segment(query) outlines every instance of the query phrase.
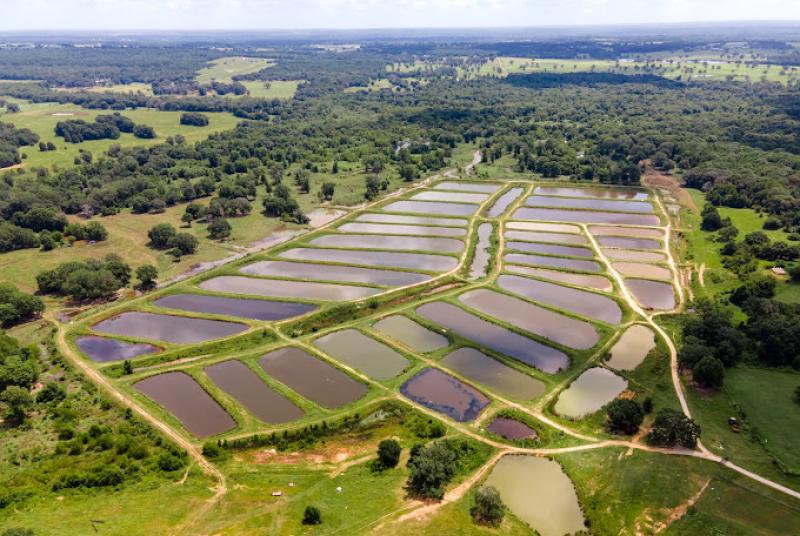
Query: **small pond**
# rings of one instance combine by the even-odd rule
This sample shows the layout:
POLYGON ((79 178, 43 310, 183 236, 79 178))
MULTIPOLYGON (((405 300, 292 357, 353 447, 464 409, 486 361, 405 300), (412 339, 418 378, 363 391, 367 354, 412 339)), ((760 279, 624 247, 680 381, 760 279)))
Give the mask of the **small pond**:
POLYGON ((562 222, 599 223, 630 225, 640 225, 657 226, 660 222, 659 217, 652 215, 605 212, 560 209, 538 208, 520 208, 513 215, 513 219, 532 220, 540 220, 562 222))
POLYGON ((95 324, 92 329, 98 332, 125 336, 142 339, 161 340, 177 344, 196 343, 229 336, 247 330, 247 325, 237 323, 143 312, 125 312, 95 324))
POLYGON ((463 182, 445 181, 437 184, 434 188, 435 189, 458 191, 493 193, 497 191, 502 186, 498 184, 484 184, 472 182, 463 182))
POLYGON ((610 236, 609 236, 601 236, 596 239, 600 246, 615 248, 640 249, 661 249, 662 246, 660 242, 656 240, 644 238, 610 236))
POLYGON ((513 188, 500 196, 489 210, 487 214, 490 218, 495 218, 501 216, 514 201, 521 195, 524 190, 523 188, 513 188))
POLYGON ((590 288, 603 291, 611 291, 613 287, 611 283, 606 277, 599 275, 593 275, 569 273, 541 268, 536 268, 524 266, 509 265, 504 268, 508 272, 532 276, 542 279, 546 279, 563 283, 590 288))
POLYGON ((488 199, 489 195, 485 193, 472 193, 460 192, 438 191, 425 191, 412 196, 410 199, 417 201, 438 201, 464 203, 473 203, 478 204, 482 203, 488 199))
POLYGON ((601 248, 604 254, 611 260, 618 260, 638 262, 660 262, 666 260, 666 256, 662 253, 647 251, 641 251, 618 249, 601 248))
POLYGON ((539 207, 556 208, 586 209, 608 211, 638 213, 654 213, 653 207, 649 202, 635 201, 622 201, 587 199, 581 199, 561 197, 552 197, 535 195, 530 197, 526 200, 526 205, 539 207))
POLYGON ((535 189, 534 194, 543 195, 583 198, 612 199, 641 201, 649 198, 648 193, 640 190, 617 188, 591 187, 572 188, 568 187, 546 186, 540 186, 535 189))
POLYGON ((533 439, 538 440, 538 433, 533 429, 521 422, 514 419, 503 417, 495 417, 486 428, 488 431, 511 441, 519 441, 527 439, 533 439))
POLYGON ((313 344, 335 359, 362 372, 374 380, 385 380, 398 375, 410 364, 409 360, 391 348, 354 329, 346 329, 328 334, 313 341, 313 344))
POLYGON ((382 210, 389 212, 411 213, 459 216, 471 216, 477 211, 478 206, 473 204, 419 201, 403 200, 405 201, 397 201, 383 207, 382 210))
POLYGON ((595 412, 613 400, 628 387, 625 379, 602 367, 594 367, 583 372, 567 389, 560 393, 553 410, 560 415, 576 419, 595 412))
POLYGON ((656 265, 639 263, 625 262, 613 262, 612 265, 620 274, 626 277, 649 279, 672 280, 672 274, 670 270, 664 267, 656 265))
POLYGON ((438 369, 426 368, 419 372, 400 387, 401 393, 410 399, 429 408, 446 415, 459 422, 471 421, 480 414, 490 401, 487 397, 474 388, 445 373, 438 369))
POLYGON ((404 316, 398 315, 394 315, 382 319, 371 327, 377 331, 408 346, 417 352, 427 353, 444 347, 449 344, 447 338, 440 334, 432 331, 404 316))
POLYGON ((218 276, 202 282, 198 286, 205 290, 235 294, 276 297, 296 298, 325 301, 346 301, 364 298, 384 291, 378 288, 342 285, 326 283, 299 281, 275 280, 238 276, 218 276))
POLYGON ((425 225, 456 227, 465 227, 469 224, 467 220, 459 218, 445 218, 388 214, 368 213, 359 216, 354 220, 357 222, 364 222, 394 224, 425 225))
POLYGON ((676 303, 673 287, 670 283, 661 282, 642 279, 626 279, 625 283, 634 295, 641 306, 646 309, 670 310, 674 308, 676 303))
POLYGON ((431 278, 427 275, 413 272, 376 269, 337 265, 282 261, 261 261, 246 266, 240 269, 242 273, 259 276, 269 276, 316 280, 337 281, 392 286, 404 286, 419 283, 431 278))
POLYGON ((580 228, 574 225, 549 223, 514 221, 510 221, 506 223, 507 229, 512 229, 528 231, 537 231, 559 233, 581 234, 580 228))
POLYGON ((607 365, 618 370, 633 370, 643 361, 648 354, 656 345, 655 336, 653 332, 649 327, 639 324, 635 324, 628 328, 610 350, 611 357, 607 365))
POLYGON ((232 298, 220 296, 213 296, 198 294, 174 294, 155 300, 153 304, 159 307, 202 313, 206 313, 240 317, 266 321, 271 320, 278 320, 297 316, 305 314, 316 309, 316 305, 289 302, 232 298))
POLYGON ((539 380, 526 375, 475 349, 465 347, 457 350, 446 356, 442 361, 445 366, 462 375, 497 392, 503 396, 521 400, 530 400, 538 397, 545 392, 545 384, 539 380))
POLYGON ((663 239, 664 234, 660 229, 628 227, 606 226, 590 226, 590 231, 593 235, 600 236, 623 236, 640 238, 663 239))
POLYGON ((505 263, 518 264, 523 264, 580 271, 591 272, 601 272, 600 264, 594 261, 566 258, 544 256, 540 255, 517 253, 508 253, 503 258, 505 263))
POLYGON ((467 233, 465 228, 453 227, 406 225, 371 223, 349 222, 340 226, 336 229, 342 232, 387 235, 405 235, 428 236, 439 236, 462 237, 467 233))
POLYGON ((491 223, 483 223, 477 228, 478 239, 470 269, 469 279, 477 279, 484 276, 489 263, 489 250, 491 246, 491 238, 493 227, 491 223))
POLYGON ((559 233, 536 232, 507 230, 504 237, 508 240, 516 240, 532 242, 550 243, 557 244, 584 245, 589 242, 584 236, 571 234, 559 233))
POLYGON ((108 362, 133 359, 138 356, 153 353, 159 350, 157 347, 143 343, 136 344, 108 338, 93 336, 81 336, 76 339, 76 344, 80 350, 92 360, 98 362, 108 362))
POLYGON ((309 244, 318 247, 362 249, 409 250, 454 253, 462 252, 465 245, 463 241, 449 238, 384 235, 370 235, 330 234, 312 240, 309 244))
POLYGON ((592 250, 584 247, 566 246, 555 244, 547 244, 532 242, 520 242, 512 241, 505 244, 506 250, 513 250, 550 255, 570 256, 588 258, 593 258, 594 254, 592 250))
POLYGON ((281 257, 289 259, 356 264, 368 266, 405 268, 441 272, 452 270, 458 263, 458 258, 447 256, 411 253, 359 250, 317 249, 311 248, 294 248, 281 253, 281 257))

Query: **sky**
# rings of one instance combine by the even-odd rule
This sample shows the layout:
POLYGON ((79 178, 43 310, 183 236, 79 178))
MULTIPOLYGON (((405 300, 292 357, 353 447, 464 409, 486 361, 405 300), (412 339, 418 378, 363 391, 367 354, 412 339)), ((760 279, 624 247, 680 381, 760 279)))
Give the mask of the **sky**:
POLYGON ((0 30, 9 31, 52 30, 106 30, 311 29, 502 27, 691 22, 695 21, 800 20, 800 0, 23 0, 0 0, 0 30))

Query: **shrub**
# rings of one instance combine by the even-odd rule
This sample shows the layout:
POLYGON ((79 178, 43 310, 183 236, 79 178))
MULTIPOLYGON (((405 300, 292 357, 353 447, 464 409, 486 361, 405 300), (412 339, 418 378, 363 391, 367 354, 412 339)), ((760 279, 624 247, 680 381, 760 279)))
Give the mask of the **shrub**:
POLYGON ((207 116, 200 113, 189 112, 185 113, 182 113, 180 117, 180 125, 199 126, 206 126, 209 124, 209 120, 207 116))
POLYGON ((654 445, 667 447, 679 445, 688 448, 694 448, 700 435, 700 427, 691 419, 685 416, 682 412, 671 409, 663 409, 658 412, 652 428, 648 436, 648 442, 654 445))
POLYGON ((703 387, 710 388, 718 388, 722 386, 724 379, 724 366, 720 360, 712 356, 705 356, 692 368, 692 374, 693 380, 703 387))
POLYGON ((642 409, 635 401, 627 399, 616 399, 608 405, 607 410, 609 421, 609 426, 612 431, 629 435, 635 434, 642 422, 644 417, 642 409))
POLYGON ((426 447, 420 448, 413 451, 408 463, 409 473, 407 488, 410 494, 421 498, 432 499, 439 499, 443 497, 445 488, 452 478, 457 468, 457 454, 443 442, 438 442, 426 447))
POLYGON ((165 249, 171 247, 177 233, 176 229, 171 225, 167 223, 163 223, 153 226, 148 232, 148 237, 150 240, 150 246, 156 249, 165 249))
POLYGON ((315 506, 307 506, 304 511, 302 522, 305 525, 318 525, 322 522, 320 509, 315 506))
POLYGON ((502 522, 505 511, 505 506, 496 488, 492 486, 480 486, 475 493, 475 504, 470 508, 470 513, 475 523, 497 527, 502 522))
POLYGON ((394 439, 385 439, 379 443, 377 452, 380 465, 384 468, 393 468, 397 466, 402 449, 398 441, 394 439))

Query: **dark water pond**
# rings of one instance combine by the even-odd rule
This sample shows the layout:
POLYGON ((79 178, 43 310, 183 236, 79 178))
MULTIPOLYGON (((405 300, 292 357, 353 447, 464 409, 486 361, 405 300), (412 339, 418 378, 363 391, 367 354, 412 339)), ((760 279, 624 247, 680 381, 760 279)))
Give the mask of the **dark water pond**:
POLYGON ((676 303, 673 288, 671 284, 662 282, 640 279, 626 279, 625 283, 634 295, 641 306, 648 309, 670 310, 674 308, 676 303))
POLYGON ((314 340, 313 344, 332 357, 364 373, 371 378, 379 380, 385 380, 400 374, 410 363, 405 357, 389 347, 354 329, 347 329, 334 332, 314 340))
POLYGON ((298 248, 288 250, 280 254, 281 257, 292 259, 328 262, 349 263, 369 266, 406 268, 442 272, 452 270, 458 263, 457 259, 449 256, 380 251, 323 249, 305 248, 298 248))
POLYGON ((381 208, 387 212, 413 213, 426 214, 436 214, 456 216, 472 216, 477 210, 479 206, 471 204, 439 202, 419 201, 409 201, 397 201, 381 208))
POLYGON ((387 235, 406 235, 429 236, 441 236, 460 237, 466 235, 466 229, 455 227, 427 226, 415 225, 406 225, 371 223, 350 222, 338 227, 337 230, 342 232, 387 235))
POLYGON ((297 298, 325 301, 345 301, 364 298, 382 292, 382 289, 376 288, 301 281, 274 280, 237 276, 218 276, 202 282, 198 286, 205 290, 236 294, 272 297, 297 298))
POLYGON ((243 267, 240 271, 246 274, 260 276, 272 276, 303 279, 349 282, 391 286, 406 286, 427 280, 431 277, 421 273, 355 267, 349 266, 282 261, 261 261, 243 267))
POLYGON ((482 319, 454 305, 444 302, 432 302, 421 306, 416 310, 418 314, 462 336, 488 348, 546 372, 554 372, 569 365, 569 358, 561 351, 518 334, 507 329, 482 319))
POLYGON ((92 360, 98 362, 108 362, 132 359, 140 355, 150 354, 159 350, 157 347, 143 343, 135 344, 108 338, 93 336, 83 336, 77 338, 75 342, 79 349, 92 360))
POLYGON ((609 236, 601 236, 596 239, 600 245, 605 247, 637 249, 660 249, 662 246, 660 242, 656 240, 644 238, 609 236))
POLYGON ((437 184, 433 189, 474 192, 493 193, 497 191, 501 186, 498 184, 483 184, 472 182, 463 182, 445 181, 437 184))
POLYGON ((447 218, 385 214, 369 213, 356 217, 355 222, 367 222, 393 224, 427 225, 457 227, 464 227, 468 224, 467 220, 459 218, 447 218))
POLYGON ((367 392, 367 387, 336 368, 316 358, 297 348, 288 347, 271 352, 260 359, 259 363, 264 371, 302 396, 322 406, 329 408, 337 408, 352 402, 364 396, 367 392))
POLYGON ((595 261, 545 256, 519 253, 511 253, 504 256, 505 263, 518 264, 523 264, 556 268, 589 272, 601 272, 600 264, 595 261))
POLYGON ((523 423, 513 419, 502 417, 496 417, 487 425, 487 430, 508 440, 517 441, 531 438, 538 440, 538 435, 536 431, 523 423))
POLYGON ((490 401, 486 396, 472 387, 437 369, 427 368, 418 373, 401 386, 400 390, 403 395, 416 402, 436 411, 444 414, 459 422, 471 421, 480 414, 490 401))
POLYGON ((506 249, 534 253, 569 256, 588 258, 592 258, 594 254, 592 250, 584 247, 566 246, 554 244, 546 244, 531 242, 520 242, 512 241, 505 244, 506 249))
POLYGON ((575 210, 539 208, 520 208, 513 215, 513 219, 532 220, 539 220, 561 222, 598 223, 657 226, 660 222, 658 216, 652 215, 575 210))
POLYGON ((569 284, 604 291, 611 291, 613 287, 611 283, 606 277, 598 275, 576 274, 547 269, 513 265, 509 265, 505 267, 506 271, 569 284))
POLYGON ((552 197, 535 195, 530 197, 526 200, 526 205, 539 207, 558 208, 586 209, 595 210, 638 213, 651 213, 654 211, 653 207, 650 203, 642 201, 621 201, 589 199, 580 199, 561 197, 552 197))
POLYGON ((663 239, 663 232, 657 229, 628 227, 604 226, 590 226, 590 232, 595 235, 600 236, 623 236, 640 238, 663 239))
POLYGON ((524 190, 523 188, 512 188, 498 198, 488 212, 488 217, 495 218, 501 216, 514 201, 521 195, 524 190))
POLYGON ((424 191, 411 197, 412 200, 419 201, 437 201, 481 204, 489 198, 489 194, 483 193, 451 192, 447 191, 424 191))
POLYGON ((92 330, 99 332, 136 338, 166 341, 177 344, 196 343, 232 335, 248 329, 246 325, 237 323, 142 312, 125 312, 94 325, 92 330))
POLYGON ((384 318, 373 325, 373 329, 406 345, 418 352, 427 353, 449 345, 447 338, 424 327, 405 316, 397 315, 384 318))
POLYGON ((465 245, 463 241, 450 238, 426 237, 387 235, 358 235, 342 234, 336 235, 332 234, 319 237, 311 241, 311 245, 319 247, 362 249, 409 250, 455 253, 462 251, 465 245))
POLYGON ((491 245, 492 225, 489 223, 483 223, 477 228, 478 240, 470 269, 469 279, 475 279, 485 276, 489 261, 489 249, 491 245))
POLYGON ((305 413, 289 400, 266 384, 248 367, 242 362, 235 360, 231 360, 212 365, 204 369, 209 378, 221 389, 237 400, 251 413, 263 422, 273 424, 289 422, 301 418, 305 413))
POLYGON ((630 200, 634 200, 639 201, 648 199, 648 193, 640 190, 617 188, 589 187, 581 188, 560 187, 552 186, 538 186, 533 193, 543 195, 570 197, 630 200))
POLYGON ((507 366, 500 362, 473 348, 461 348, 447 355, 442 361, 444 365, 471 380, 488 387, 504 396, 521 400, 530 400, 536 398, 544 393, 545 387, 544 383, 507 366))
POLYGON ((149 377, 137 382, 132 386, 138 391, 144 394, 171 413, 178 419, 189 432, 198 437, 202 438, 220 434, 235 427, 236 423, 233 419, 193 378, 182 372, 169 372, 149 377))
POLYGON ((153 302, 156 306, 166 308, 195 312, 235 316, 260 320, 278 320, 302 315, 316 309, 315 305, 288 302, 261 300, 240 299, 218 296, 212 296, 197 294, 176 294, 164 297, 153 302))
POLYGON ((550 243, 557 244, 584 245, 589 242, 584 236, 571 234, 559 233, 520 231, 509 230, 505 232, 505 238, 509 240, 516 240, 532 242, 550 243))

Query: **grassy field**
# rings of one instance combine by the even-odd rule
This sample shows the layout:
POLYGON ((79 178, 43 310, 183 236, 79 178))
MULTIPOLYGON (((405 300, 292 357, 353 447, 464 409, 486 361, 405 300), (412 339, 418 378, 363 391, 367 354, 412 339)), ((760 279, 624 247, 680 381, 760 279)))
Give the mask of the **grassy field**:
POLYGON ((266 82, 262 81, 248 81, 242 82, 247 89, 251 97, 271 99, 289 99, 293 98, 301 81, 296 80, 284 81, 275 80, 266 82))
POLYGON ((197 82, 201 84, 207 84, 214 80, 221 82, 231 82, 234 76, 250 74, 260 71, 275 64, 269 60, 263 58, 243 57, 225 57, 209 62, 209 66, 198 71, 196 78, 197 82))
POLYGON ((152 87, 149 83, 143 83, 133 82, 135 83, 121 84, 117 84, 102 86, 95 86, 80 88, 60 88, 56 87, 51 89, 55 91, 65 91, 70 92, 87 91, 95 93, 139 93, 150 96, 153 96, 152 87))

